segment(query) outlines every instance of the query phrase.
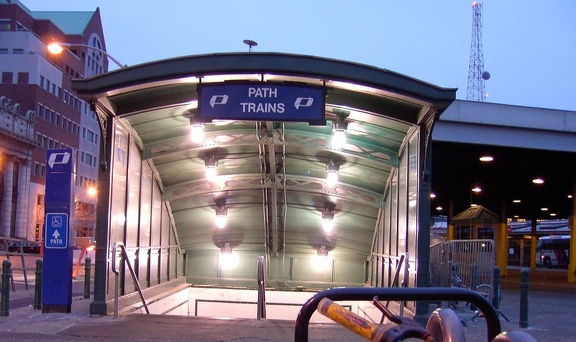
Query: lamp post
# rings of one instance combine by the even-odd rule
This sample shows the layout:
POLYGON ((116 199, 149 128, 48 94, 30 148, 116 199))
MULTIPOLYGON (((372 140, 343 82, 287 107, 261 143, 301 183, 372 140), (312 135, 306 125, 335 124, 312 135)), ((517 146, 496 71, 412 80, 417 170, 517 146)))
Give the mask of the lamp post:
POLYGON ((111 60, 117 65, 121 68, 127 67, 109 54, 109 53, 102 49, 92 46, 86 44, 72 43, 68 43, 54 42, 47 45, 48 51, 53 54, 60 54, 65 48, 77 46, 75 47, 84 47, 92 49, 97 51, 101 53, 107 57, 111 60))

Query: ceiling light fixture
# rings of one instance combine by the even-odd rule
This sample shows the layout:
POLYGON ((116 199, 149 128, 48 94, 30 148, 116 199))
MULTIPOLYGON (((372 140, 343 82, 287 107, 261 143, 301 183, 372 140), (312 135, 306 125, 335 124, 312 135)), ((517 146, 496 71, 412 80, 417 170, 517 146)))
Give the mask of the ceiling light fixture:
POLYGON ((232 249, 229 242, 224 243, 224 246, 221 247, 221 253, 224 254, 230 254, 232 253, 232 249))
POLYGON ((227 220, 227 212, 228 212, 227 208, 223 207, 216 207, 215 211, 216 215, 215 222, 217 228, 222 229, 226 226, 227 220))
POLYGON ((544 183, 544 179, 543 179, 539 177, 534 179, 531 181, 535 184, 542 184, 544 183))
POLYGON ((328 256, 328 250, 327 250, 325 245, 321 245, 319 249, 317 251, 318 256, 328 256))
POLYGON ((326 165, 327 171, 327 173, 326 184, 331 187, 335 187, 337 185, 338 181, 339 165, 334 162, 334 160, 330 160, 330 163, 326 165))
POLYGON ((205 160, 205 169, 206 167, 205 174, 206 178, 211 182, 215 181, 217 176, 217 171, 218 161, 213 157, 215 156, 211 156, 210 158, 205 160))
POLYGON ((334 220, 333 222, 334 217, 334 213, 328 209, 324 209, 326 210, 322 213, 322 224, 323 230, 327 233, 331 232, 333 230, 334 224, 334 220))
POLYGON ((197 122, 195 120, 192 116, 190 119, 191 130, 190 131, 190 138, 193 143, 198 144, 202 143, 204 140, 205 135, 204 133, 204 129, 205 127, 203 123, 197 122))
POLYGON ((331 122, 333 126, 332 129, 333 133, 332 142, 332 146, 336 149, 341 149, 346 143, 346 135, 348 123, 344 121, 344 116, 337 116, 337 118, 331 122))
POLYGON ((480 161, 485 162, 490 162, 494 160, 494 158, 492 156, 488 155, 484 155, 479 158, 480 161))

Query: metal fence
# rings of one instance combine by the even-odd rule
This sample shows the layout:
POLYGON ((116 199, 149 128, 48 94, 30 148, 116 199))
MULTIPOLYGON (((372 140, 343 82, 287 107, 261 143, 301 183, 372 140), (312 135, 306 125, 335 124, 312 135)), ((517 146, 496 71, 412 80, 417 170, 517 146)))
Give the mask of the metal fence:
POLYGON ((492 300, 495 260, 494 240, 483 239, 481 240, 452 240, 436 244, 430 247, 430 274, 431 286, 437 286, 464 288, 471 289, 481 293, 490 300, 492 300))

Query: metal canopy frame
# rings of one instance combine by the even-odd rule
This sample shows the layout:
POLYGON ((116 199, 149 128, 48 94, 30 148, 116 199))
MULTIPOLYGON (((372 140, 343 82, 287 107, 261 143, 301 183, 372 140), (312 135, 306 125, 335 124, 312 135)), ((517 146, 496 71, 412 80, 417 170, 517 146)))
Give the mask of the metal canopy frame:
MULTIPOLYGON (((456 89, 439 87, 384 69, 343 61, 309 56, 275 53, 232 53, 181 57, 124 68, 93 78, 73 81, 73 87, 81 97, 92 103, 104 127, 110 118, 127 128, 141 149, 141 159, 153 166, 163 191, 162 199, 169 202, 182 249, 201 251, 216 249, 218 236, 228 233, 213 231, 214 207, 226 205, 231 234, 237 237, 238 243, 231 245, 235 250, 271 256, 316 254, 317 245, 328 246, 330 254, 344 258, 352 256, 366 259, 371 255, 375 233, 381 223, 380 219, 391 174, 399 168, 401 154, 416 126, 429 132, 422 139, 429 139, 430 125, 455 98, 456 89), (194 143, 189 139, 191 118, 197 109, 196 86, 201 83, 239 81, 253 82, 279 82, 304 84, 325 87, 327 91, 325 111, 326 125, 314 126, 297 122, 272 122, 228 121, 205 124, 205 143, 194 143), (331 142, 333 125, 342 118, 348 123, 347 144, 335 149, 331 142), (204 179, 204 161, 210 157, 217 158, 220 182, 214 185, 204 179), (335 188, 326 187, 326 166, 335 160, 339 165, 339 182, 335 188), (336 231, 327 235, 321 229, 322 214, 327 210, 335 214, 336 231)), ((111 143, 103 132, 102 143, 111 143)))

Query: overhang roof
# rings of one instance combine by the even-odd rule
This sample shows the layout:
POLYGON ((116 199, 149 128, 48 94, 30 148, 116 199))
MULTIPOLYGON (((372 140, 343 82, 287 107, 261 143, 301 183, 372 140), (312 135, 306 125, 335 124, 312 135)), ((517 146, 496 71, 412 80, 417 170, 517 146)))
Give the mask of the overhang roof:
POLYGON ((170 202, 182 248, 189 250, 208 250, 221 246, 227 240, 235 250, 263 253, 313 254, 323 244, 332 254, 367 256, 370 252, 375 228, 391 172, 398 168, 399 152, 416 125, 423 124, 438 116, 454 99, 456 90, 438 87, 388 70, 338 60, 299 55, 275 53, 230 53, 182 57, 123 68, 94 78, 74 81, 73 87, 81 97, 94 104, 100 114, 116 116, 134 135, 143 151, 143 158, 154 165, 163 186, 163 198, 170 202), (327 90, 325 110, 326 125, 316 126, 298 122, 217 121, 206 125, 204 143, 193 143, 190 138, 190 118, 197 114, 197 84, 235 81, 266 82, 320 86, 327 90), (342 148, 332 146, 332 127, 337 118, 344 118, 348 124, 346 145, 342 148), (340 165, 339 182, 335 189, 325 185, 326 167, 332 161, 340 165), (205 160, 211 157, 218 159, 218 182, 208 182, 205 177, 205 160), (228 226, 221 231, 214 227, 215 208, 224 204, 228 211, 228 226), (321 227, 322 215, 327 209, 334 214, 335 227, 331 233, 324 233, 321 227))

